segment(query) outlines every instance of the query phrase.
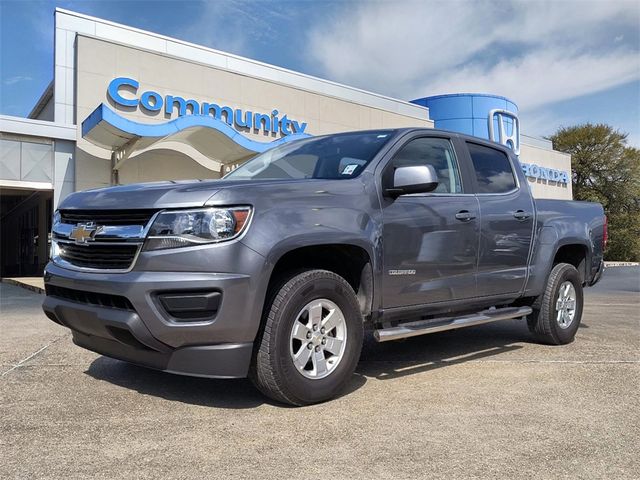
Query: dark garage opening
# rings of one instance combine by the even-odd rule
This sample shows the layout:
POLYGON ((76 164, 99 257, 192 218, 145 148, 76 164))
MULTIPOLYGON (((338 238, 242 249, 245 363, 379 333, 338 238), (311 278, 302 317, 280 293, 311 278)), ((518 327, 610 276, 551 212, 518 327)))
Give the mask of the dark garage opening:
POLYGON ((34 190, 7 188, 2 187, 0 191, 0 277, 41 276, 49 257, 53 194, 52 190, 34 190))

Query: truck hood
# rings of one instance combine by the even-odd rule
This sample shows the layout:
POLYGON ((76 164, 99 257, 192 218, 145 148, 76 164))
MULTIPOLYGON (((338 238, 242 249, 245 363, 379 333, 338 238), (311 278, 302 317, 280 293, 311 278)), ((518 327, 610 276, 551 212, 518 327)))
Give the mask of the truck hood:
POLYGON ((227 181, 217 180, 190 180, 186 181, 168 181, 133 184, 95 189, 73 193, 69 196, 59 205, 59 209, 107 210, 116 209, 155 209, 200 207, 206 204, 209 199, 221 190, 235 190, 235 187, 261 187, 269 189, 271 185, 286 184, 314 183, 308 180, 266 180, 262 181, 250 180, 227 181))

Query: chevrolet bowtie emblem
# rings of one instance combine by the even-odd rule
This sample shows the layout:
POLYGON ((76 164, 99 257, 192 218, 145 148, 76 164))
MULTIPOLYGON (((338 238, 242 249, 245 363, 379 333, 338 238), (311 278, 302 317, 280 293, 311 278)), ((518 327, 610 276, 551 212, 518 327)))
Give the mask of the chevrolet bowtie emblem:
POLYGON ((93 222, 86 223, 80 223, 75 226, 72 230, 68 238, 75 240, 75 244, 85 244, 89 241, 93 241, 95 239, 95 235, 101 232, 103 228, 102 226, 98 226, 93 222))

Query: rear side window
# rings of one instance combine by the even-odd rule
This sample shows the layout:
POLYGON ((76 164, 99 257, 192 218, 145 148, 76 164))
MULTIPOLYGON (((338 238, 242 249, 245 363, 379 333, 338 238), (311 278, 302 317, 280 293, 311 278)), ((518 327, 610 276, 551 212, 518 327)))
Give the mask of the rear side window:
POLYGON ((478 186, 478 193, 486 193, 491 194, 508 192, 516 189, 516 183, 511 164, 506 154, 499 150, 484 146, 472 143, 467 143, 475 172, 478 186))

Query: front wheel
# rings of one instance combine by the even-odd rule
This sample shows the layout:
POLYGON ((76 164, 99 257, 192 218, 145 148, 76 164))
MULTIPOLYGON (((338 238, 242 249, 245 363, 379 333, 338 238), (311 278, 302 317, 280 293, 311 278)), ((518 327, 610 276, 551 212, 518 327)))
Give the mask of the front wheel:
POLYGON ((310 270, 290 277, 276 292, 272 292, 271 299, 265 310, 265 321, 252 367, 250 377, 259 390, 269 397, 282 402, 300 406, 325 401, 334 397, 343 389, 355 370, 360 354, 363 338, 363 322, 355 293, 347 281, 333 272, 322 270, 310 270))
POLYGON ((554 266, 549 276, 544 294, 537 298, 533 306, 533 312, 527 319, 529 329, 540 342, 555 345, 567 344, 572 342, 580 325, 583 307, 583 290, 579 273, 573 265, 561 263, 554 266))

